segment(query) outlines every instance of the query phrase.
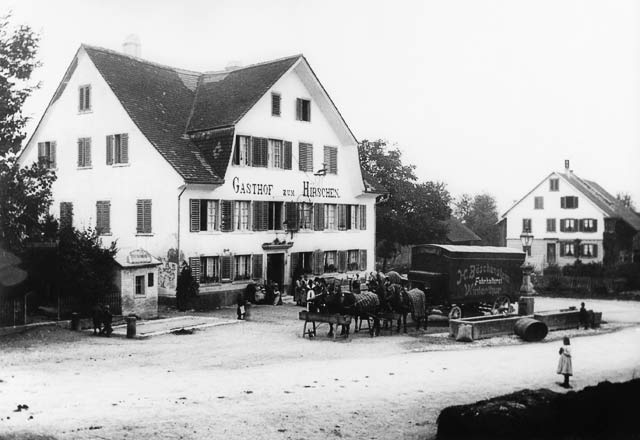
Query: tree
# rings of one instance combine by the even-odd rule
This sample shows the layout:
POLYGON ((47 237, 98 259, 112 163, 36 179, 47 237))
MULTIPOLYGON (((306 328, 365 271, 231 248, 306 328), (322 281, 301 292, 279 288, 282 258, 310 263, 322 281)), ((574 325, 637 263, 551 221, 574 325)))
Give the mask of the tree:
POLYGON ((482 240, 481 245, 497 246, 500 241, 500 230, 498 226, 498 213, 495 198, 491 195, 485 193, 476 195, 473 199, 466 222, 466 226, 476 233, 482 240))
POLYGON ((471 212, 471 208, 473 203, 473 197, 467 193, 463 193, 454 203, 454 207, 453 216, 459 220, 463 222, 467 222, 469 218, 471 212))
POLYGON ((52 194, 51 187, 56 177, 54 172, 41 163, 35 163, 26 167, 20 167, 15 154, 9 153, 4 157, 0 157, 0 246, 16 252, 22 252, 27 240, 39 240, 51 233, 51 220, 46 217, 52 201, 52 194))
POLYGON ((449 207, 450 196, 444 183, 436 182, 419 182, 415 174, 415 165, 403 165, 401 151, 396 147, 390 148, 384 140, 369 141, 364 139, 359 145, 360 160, 363 171, 388 190, 388 195, 378 204, 376 219, 376 246, 377 254, 384 259, 386 266, 386 260, 393 257, 398 252, 399 246, 429 242, 443 242, 447 232, 446 225, 441 221, 449 218, 451 211, 449 207))
POLYGON ((28 82, 34 69, 41 64, 35 58, 38 47, 39 36, 33 32, 29 26, 22 25, 12 30, 9 23, 10 13, 0 17, 0 156, 4 156, 9 152, 18 153, 25 136, 24 129, 27 119, 22 113, 22 107, 26 99, 37 86, 29 85, 28 82))

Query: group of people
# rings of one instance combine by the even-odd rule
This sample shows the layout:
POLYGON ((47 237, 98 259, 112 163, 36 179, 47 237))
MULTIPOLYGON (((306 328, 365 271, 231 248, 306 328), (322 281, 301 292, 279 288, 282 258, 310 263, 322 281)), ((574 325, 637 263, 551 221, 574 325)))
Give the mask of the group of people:
POLYGON ((103 307, 102 305, 96 303, 92 310, 93 327, 94 335, 99 335, 103 336, 110 337, 113 331, 112 324, 113 319, 113 315, 108 304, 103 307))

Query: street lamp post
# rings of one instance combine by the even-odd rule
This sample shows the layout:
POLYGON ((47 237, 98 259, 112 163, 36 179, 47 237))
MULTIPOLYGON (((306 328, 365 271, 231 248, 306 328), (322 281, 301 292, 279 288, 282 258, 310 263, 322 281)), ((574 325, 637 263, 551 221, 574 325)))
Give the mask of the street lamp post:
POLYGON ((531 252, 531 248, 533 241, 533 235, 527 232, 523 232, 520 237, 525 255, 525 261, 521 267, 523 273, 523 277, 522 284, 520 289, 521 295, 531 295, 535 293, 533 286, 531 282, 531 274, 533 271, 533 267, 527 260, 527 256, 530 256, 531 252))

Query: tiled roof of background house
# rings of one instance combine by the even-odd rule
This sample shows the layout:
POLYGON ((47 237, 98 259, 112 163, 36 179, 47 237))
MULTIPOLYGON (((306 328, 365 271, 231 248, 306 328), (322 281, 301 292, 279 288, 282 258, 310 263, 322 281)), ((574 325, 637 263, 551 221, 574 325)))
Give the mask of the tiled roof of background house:
POLYGON ((478 242, 483 240, 469 228, 459 220, 453 217, 448 218, 445 222, 448 227, 447 240, 453 244, 471 242, 478 242))

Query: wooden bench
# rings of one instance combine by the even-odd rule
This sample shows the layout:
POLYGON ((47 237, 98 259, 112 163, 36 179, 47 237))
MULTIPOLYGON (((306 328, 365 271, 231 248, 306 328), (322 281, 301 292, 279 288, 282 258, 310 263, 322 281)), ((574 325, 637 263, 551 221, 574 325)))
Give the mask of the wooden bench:
POLYGON ((315 312, 301 311, 299 313, 299 319, 304 321, 304 324, 302 338, 306 335, 309 337, 315 337, 317 328, 315 323, 323 323, 332 324, 336 326, 333 333, 333 339, 336 339, 338 325, 347 326, 345 334, 345 338, 349 338, 349 333, 348 326, 350 325, 352 317, 348 315, 332 314, 324 314, 315 312), (312 328, 307 329, 307 325, 311 322, 312 328))

